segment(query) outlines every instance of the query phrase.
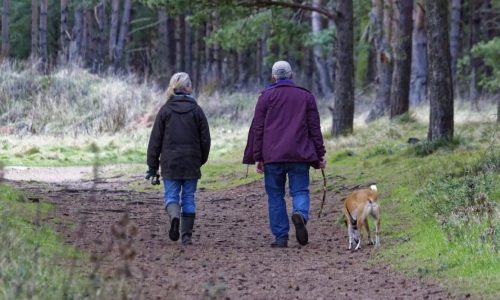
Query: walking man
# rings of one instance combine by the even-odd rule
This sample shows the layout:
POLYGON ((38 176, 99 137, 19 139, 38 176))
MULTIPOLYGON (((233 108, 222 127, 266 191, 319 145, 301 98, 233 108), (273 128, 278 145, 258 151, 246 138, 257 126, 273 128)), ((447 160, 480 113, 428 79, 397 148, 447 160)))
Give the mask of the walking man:
POLYGON ((285 185, 288 174, 289 192, 292 198, 292 221, 295 227, 298 244, 304 245, 308 244, 308 233, 306 227, 309 216, 310 197, 309 192, 309 167, 324 168, 326 164, 324 159, 325 151, 320 125, 320 119, 314 96, 308 90, 297 85, 292 80, 292 70, 290 64, 285 61, 277 61, 272 68, 272 76, 274 83, 262 91, 255 108, 254 118, 249 132, 247 144, 244 155, 243 163, 256 165, 256 171, 264 174, 265 187, 268 198, 268 208, 270 227, 275 240, 270 246, 274 248, 284 248, 288 246, 289 221, 285 199, 285 185))

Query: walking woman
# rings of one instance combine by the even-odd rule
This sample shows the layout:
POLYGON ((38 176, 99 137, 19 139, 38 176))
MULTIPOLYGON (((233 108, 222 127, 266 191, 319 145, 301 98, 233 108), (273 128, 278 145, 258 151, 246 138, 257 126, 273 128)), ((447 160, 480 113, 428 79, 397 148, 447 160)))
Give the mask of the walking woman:
POLYGON ((158 175, 158 170, 160 166, 164 185, 164 197, 165 209, 170 218, 169 238, 173 241, 177 241, 181 235, 183 245, 191 244, 192 230, 194 225, 196 209, 195 202, 195 195, 198 180, 201 176, 200 168, 208 159, 211 141, 208 123, 203 111, 198 105, 195 99, 191 94, 192 90, 191 79, 187 73, 182 72, 172 75, 166 94, 168 100, 161 108, 156 118, 150 137, 147 153, 147 164, 149 168, 145 179, 153 178, 158 175))

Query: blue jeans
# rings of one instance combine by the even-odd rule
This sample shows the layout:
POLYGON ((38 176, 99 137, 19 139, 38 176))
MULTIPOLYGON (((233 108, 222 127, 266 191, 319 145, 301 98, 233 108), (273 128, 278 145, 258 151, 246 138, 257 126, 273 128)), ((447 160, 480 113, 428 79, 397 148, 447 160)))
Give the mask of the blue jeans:
POLYGON ((288 238, 289 222, 285 198, 285 187, 287 173, 289 182, 289 192, 292 198, 293 213, 300 213, 307 223, 310 203, 309 190, 309 164, 305 163, 272 163, 264 165, 264 173, 265 187, 268 198, 268 204, 270 227, 273 234, 277 239, 288 238))
POLYGON ((197 187, 198 179, 182 180, 172 180, 163 178, 164 186, 164 197, 165 207, 172 203, 178 203, 181 207, 181 211, 184 213, 195 213, 196 208, 195 205, 195 194, 197 187))

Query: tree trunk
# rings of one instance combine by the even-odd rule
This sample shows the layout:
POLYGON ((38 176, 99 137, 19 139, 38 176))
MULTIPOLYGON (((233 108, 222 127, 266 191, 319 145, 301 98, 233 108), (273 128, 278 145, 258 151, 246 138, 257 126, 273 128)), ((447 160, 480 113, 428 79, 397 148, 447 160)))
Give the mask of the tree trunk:
MULTIPOLYGON (((203 79, 203 84, 206 85, 210 82, 212 82, 213 72, 214 67, 213 66, 213 52, 211 44, 210 46, 206 41, 202 44, 204 44, 205 63, 204 70, 202 75, 203 79)), ((211 19, 210 18, 206 21, 205 32, 205 37, 209 37, 212 32, 212 28, 213 28, 211 19)))
POLYGON ((203 84, 202 72, 205 68, 205 44, 204 40, 205 26, 206 26, 204 22, 196 31, 196 36, 195 38, 196 44, 195 48, 197 49, 195 55, 196 67, 195 65, 194 70, 195 76, 194 74, 197 90, 200 91, 203 84))
POLYGON ((47 40, 47 26, 48 4, 48 0, 41 0, 40 5, 40 11, 39 44, 39 56, 41 60, 40 67, 40 71, 47 75, 48 71, 48 63, 47 40))
MULTIPOLYGON (((480 41, 481 25, 481 14, 480 9, 482 4, 482 0, 471 0, 470 4, 471 6, 471 12, 470 35, 470 50, 480 41)), ((469 98, 472 104, 477 108, 478 106, 479 91, 478 88, 478 75, 481 62, 480 58, 475 57, 471 53, 471 69, 469 91, 469 98)))
MULTIPOLYGON (((330 96, 332 93, 331 83, 329 80, 330 76, 328 72, 328 66, 324 57, 323 53, 322 46, 318 44, 313 46, 313 56, 318 78, 318 83, 320 90, 321 94, 325 96, 330 96)), ((311 22, 312 32, 314 35, 318 35, 322 29, 321 26, 321 15, 317 12, 312 12, 311 17, 311 22)), ((312 5, 315 7, 321 7, 321 0, 313 0, 312 5)))
POLYGON ((178 26, 176 32, 176 72, 186 71, 185 70, 185 56, 186 44, 185 40, 186 34, 186 30, 185 15, 181 15, 179 16, 178 17, 178 26))
POLYGON ((31 13, 32 11, 31 22, 32 22, 31 27, 31 58, 34 62, 38 56, 38 52, 39 24, 39 0, 32 0, 31 13))
POLYGON ((82 53, 83 65, 86 67, 90 65, 92 60, 92 27, 91 23, 92 17, 92 11, 89 7, 85 7, 84 12, 83 26, 82 41, 82 53))
POLYGON ((425 12, 423 8, 424 4, 424 0, 419 0, 414 10, 415 16, 415 20, 413 32, 412 59, 412 70, 410 90, 410 101, 411 105, 416 105, 420 104, 425 100, 427 91, 427 38, 425 30, 425 12))
POLYGON ((497 95, 497 123, 500 123, 500 96, 497 95))
POLYGON ((304 83, 307 89, 313 90, 314 84, 314 73, 315 65, 313 49, 310 48, 312 47, 305 47, 304 51, 303 52, 305 55, 304 59, 304 63, 302 69, 305 74, 305 76, 304 83))
POLYGON ((105 56, 105 41, 106 19, 106 11, 105 13, 106 0, 101 0, 95 8, 95 15, 97 26, 98 32, 96 38, 96 44, 97 48, 96 51, 96 55, 93 67, 93 73, 101 73, 104 64, 105 56))
POLYGON ((262 85, 261 75, 262 73, 262 46, 263 42, 261 38, 260 37, 257 41, 257 45, 255 49, 255 63, 254 61, 255 67, 255 75, 257 80, 256 81, 258 85, 262 85))
POLYGON ((6 58, 9 56, 10 48, 9 30, 10 28, 9 20, 10 14, 10 0, 3 0, 2 22, 2 45, 1 58, 6 58))
POLYGON ((250 75, 249 71, 251 67, 250 64, 250 53, 249 49, 238 50, 238 69, 237 88, 240 89, 248 85, 250 77, 250 75))
MULTIPOLYGON (((330 77, 329 80, 332 84, 332 90, 333 96, 334 98, 335 90, 335 86, 336 78, 335 80, 336 68, 336 55, 334 47, 330 47, 330 49, 328 52, 327 59, 327 63, 330 77)), ((335 22, 331 19, 329 20, 328 21, 328 28, 331 29, 335 28, 335 22)), ((332 100, 335 101, 335 99, 332 100)))
MULTIPOLYGON (((216 41, 213 46, 214 61, 215 71, 215 82, 220 86, 222 78, 222 50, 219 42, 216 41)), ((216 31, 220 29, 220 17, 217 13, 213 13, 213 31, 216 31)))
POLYGON ((69 56, 69 49, 70 35, 68 27, 68 12, 69 14, 68 5, 68 0, 61 0, 60 3, 61 8, 60 15, 60 33, 59 42, 60 46, 59 53, 59 62, 64 65, 68 62, 69 56))
POLYGON ((192 79, 193 77, 193 49, 194 45, 193 28, 186 20, 185 25, 185 71, 189 74, 192 79))
POLYGON ((119 16, 120 0, 111 0, 112 11, 111 12, 111 22, 109 38, 109 44, 108 55, 112 64, 115 60, 115 49, 117 45, 117 39, 119 24, 119 16))
POLYGON ((160 9, 158 12, 158 49, 159 75, 159 81, 163 87, 168 86, 169 76, 172 72, 169 68, 169 60, 168 62, 169 54, 169 34, 171 34, 168 25, 168 17, 165 9, 160 9))
POLYGON ((115 50, 114 59, 114 71, 115 73, 119 70, 121 62, 122 57, 124 52, 129 28, 130 20, 132 5, 132 0, 125 0, 124 5, 122 18, 116 46, 115 50))
POLYGON ((372 39, 369 43, 368 55, 367 64, 366 74, 363 85, 364 84, 366 86, 370 84, 376 80, 377 62, 377 54, 375 45, 373 40, 372 39))
POLYGON ((171 17, 168 17, 167 21, 168 29, 168 50, 167 57, 169 72, 170 72, 168 75, 169 79, 176 71, 176 63, 177 59, 176 52, 176 43, 175 28, 176 28, 178 24, 176 22, 175 18, 171 17))
POLYGON ((440 139, 453 139, 454 119, 454 110, 453 88, 451 70, 451 62, 449 42, 448 19, 448 0, 425 1, 426 19, 427 45, 429 68, 429 76, 428 97, 430 101, 430 120, 428 134, 428 141, 440 139))
POLYGON ((75 8, 74 15, 74 25, 72 31, 72 39, 70 43, 70 50, 69 57, 70 61, 74 64, 80 64, 82 59, 82 51, 83 29, 84 24, 83 19, 83 8, 80 4, 75 8))
POLYGON ((412 47, 412 26, 413 4, 413 0, 400 0, 395 2, 395 7, 396 24, 394 33, 397 44, 394 50, 394 68, 392 76, 391 93, 391 110, 390 117, 392 118, 407 113, 409 108, 409 94, 411 71, 412 47))
POLYGON ((372 121, 384 115, 390 105, 390 96, 393 68, 391 43, 392 37, 392 17, 393 15, 392 0, 384 4, 384 0, 372 0, 372 10, 370 14, 375 29, 374 38, 377 54, 377 85, 376 89, 375 102, 373 107, 368 114, 367 121, 372 121))
POLYGON ((337 37, 335 51, 337 56, 336 63, 335 101, 332 113, 333 122, 332 127, 332 136, 336 137, 340 135, 350 134, 353 130, 354 108, 354 72, 353 49, 353 1, 337 1, 337 13, 338 18, 336 22, 337 28, 337 37))
POLYGON ((460 48, 460 43, 461 25, 460 27, 461 20, 461 16, 462 0, 452 0, 451 9, 451 13, 450 36, 450 43, 451 63, 453 83, 457 82, 456 81, 457 64, 460 48))

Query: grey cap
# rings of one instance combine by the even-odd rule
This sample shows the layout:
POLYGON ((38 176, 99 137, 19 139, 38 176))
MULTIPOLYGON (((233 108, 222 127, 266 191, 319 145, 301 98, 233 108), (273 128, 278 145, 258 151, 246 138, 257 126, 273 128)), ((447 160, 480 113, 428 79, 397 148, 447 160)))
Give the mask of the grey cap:
POLYGON ((290 64, 286 61, 279 61, 275 62, 272 68, 272 75, 273 75, 278 79, 287 79, 291 78, 292 74, 292 70, 290 64))

